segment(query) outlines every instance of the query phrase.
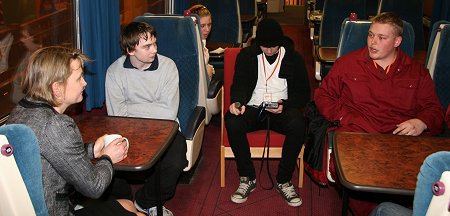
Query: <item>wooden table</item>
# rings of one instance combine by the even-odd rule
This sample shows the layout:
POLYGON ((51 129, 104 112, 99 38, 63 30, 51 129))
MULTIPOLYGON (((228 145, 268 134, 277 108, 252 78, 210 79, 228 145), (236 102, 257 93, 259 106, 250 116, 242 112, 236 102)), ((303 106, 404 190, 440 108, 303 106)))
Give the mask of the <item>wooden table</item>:
MULTIPOLYGON (((122 171, 141 171, 146 170, 156 165, 157 176, 160 176, 160 167, 157 163, 167 148, 172 142, 176 135, 178 130, 178 124, 176 121, 152 119, 140 118, 116 117, 101 115, 93 115, 81 118, 77 123, 83 138, 84 142, 88 143, 93 142, 99 137, 105 134, 119 134, 129 139, 130 144, 127 158, 120 162, 113 165, 115 170, 122 171)), ((155 186, 157 197, 157 215, 163 215, 160 186, 160 180, 158 177, 155 186)))
POLYGON ((176 121, 138 118, 116 117, 101 115, 94 115, 90 116, 84 117, 77 123, 85 143, 95 142, 97 138, 105 134, 119 134, 129 139, 130 145, 127 158, 113 166, 115 170, 124 171, 142 171, 151 168, 158 160, 167 148, 172 142, 178 130, 178 124, 176 121))
MULTIPOLYGON (((422 136, 418 137, 387 134, 374 134, 343 132, 336 132, 333 139, 333 149, 336 169, 340 182, 345 188, 356 191, 401 195, 414 195, 417 177, 421 166, 425 158, 429 155, 437 151, 450 150, 450 138, 436 137, 426 137, 422 136)), ((343 195, 343 215, 347 213, 347 197, 343 195)))

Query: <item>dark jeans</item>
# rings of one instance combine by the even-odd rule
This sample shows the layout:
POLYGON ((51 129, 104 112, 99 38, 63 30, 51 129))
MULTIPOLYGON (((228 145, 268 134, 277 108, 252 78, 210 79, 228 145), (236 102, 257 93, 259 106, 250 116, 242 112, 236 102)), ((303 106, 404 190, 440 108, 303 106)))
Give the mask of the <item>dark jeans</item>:
POLYGON ((142 188, 137 191, 135 195, 136 202, 143 208, 149 208, 157 205, 157 193, 155 190, 155 185, 157 181, 157 178, 160 178, 160 183, 161 199, 163 203, 168 200, 172 198, 175 192, 178 179, 183 170, 188 164, 186 157, 186 153, 187 149, 186 144, 186 138, 179 131, 172 144, 168 148, 165 153, 160 159, 160 177, 154 168, 150 173, 149 179, 148 177, 145 183, 142 188))
MULTIPOLYGON (((291 180, 293 172, 295 168, 297 159, 304 142, 305 128, 305 121, 302 113, 296 109, 289 109, 289 108, 278 114, 267 113, 267 117, 270 118, 270 129, 280 133, 286 135, 285 141, 283 145, 282 156, 278 169, 278 173, 276 178, 278 183, 284 183, 291 180)), ((251 157, 249 145, 246 134, 249 132, 260 130, 267 129, 267 118, 261 123, 257 118, 257 108, 246 106, 245 114, 237 116, 232 114, 228 111, 225 117, 225 123, 227 130, 229 142, 235 157, 239 174, 241 176, 246 176, 252 179, 256 179, 255 169, 251 160, 251 157)))

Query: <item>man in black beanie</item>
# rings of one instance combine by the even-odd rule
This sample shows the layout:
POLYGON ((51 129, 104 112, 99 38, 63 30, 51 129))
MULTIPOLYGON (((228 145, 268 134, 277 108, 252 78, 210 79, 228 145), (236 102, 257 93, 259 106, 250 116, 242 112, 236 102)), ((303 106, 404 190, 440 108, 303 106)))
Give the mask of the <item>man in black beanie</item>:
POLYGON ((300 206, 302 202, 291 182, 292 174, 295 168, 297 159, 304 141, 305 129, 304 117, 300 110, 310 99, 310 89, 308 76, 303 57, 295 51, 292 40, 285 36, 278 22, 268 18, 261 21, 258 26, 253 44, 249 47, 243 48, 237 56, 233 81, 231 88, 231 104, 225 118, 225 122, 228 134, 229 142, 235 157, 240 178, 239 188, 231 196, 231 200, 236 203, 242 203, 246 201, 249 195, 256 187, 256 178, 255 169, 251 160, 249 145, 246 134, 253 131, 267 129, 267 122, 270 118, 270 129, 286 135, 276 178, 277 182, 276 188, 288 205, 295 207, 300 206))

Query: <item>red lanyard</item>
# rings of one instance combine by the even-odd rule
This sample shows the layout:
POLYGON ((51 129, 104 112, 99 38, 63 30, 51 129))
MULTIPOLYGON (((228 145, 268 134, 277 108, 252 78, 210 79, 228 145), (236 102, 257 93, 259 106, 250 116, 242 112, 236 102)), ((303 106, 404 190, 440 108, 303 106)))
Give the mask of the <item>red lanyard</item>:
POLYGON ((282 49, 279 49, 278 57, 277 58, 277 62, 273 70, 268 78, 267 77, 265 63, 264 55, 265 57, 264 51, 262 54, 262 61, 264 72, 266 83, 266 87, 267 85, 267 81, 272 77, 276 70, 279 64, 281 57, 281 53, 282 49))

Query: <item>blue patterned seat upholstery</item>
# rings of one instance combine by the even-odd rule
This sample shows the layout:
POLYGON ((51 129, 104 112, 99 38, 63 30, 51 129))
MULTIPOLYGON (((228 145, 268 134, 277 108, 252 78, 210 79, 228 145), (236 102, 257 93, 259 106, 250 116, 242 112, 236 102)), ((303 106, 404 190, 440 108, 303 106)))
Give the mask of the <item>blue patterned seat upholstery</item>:
POLYGON ((336 58, 336 53, 339 41, 342 21, 349 17, 350 13, 356 13, 359 19, 367 19, 366 10, 366 0, 325 0, 324 3, 317 44, 315 41, 314 53, 316 62, 315 67, 316 79, 320 80, 324 78, 332 66, 336 58))
POLYGON ((425 50, 425 41, 423 29, 423 0, 380 0, 379 2, 378 13, 385 12, 393 12, 400 16, 401 19, 406 21, 410 23, 414 29, 415 37, 414 46, 415 50, 425 50))
POLYGON ((196 32, 198 30, 192 18, 181 16, 143 14, 145 15, 134 18, 134 21, 146 22, 155 27, 157 33, 158 53, 166 56, 172 59, 176 64, 179 74, 180 102, 179 104, 178 117, 182 134, 187 138, 187 158, 189 162, 188 166, 185 171, 189 170, 195 163, 197 159, 202 145, 206 111, 206 89, 200 87, 200 84, 205 85, 205 79, 200 79, 200 76, 204 76, 199 71, 200 65, 199 56, 199 45, 196 32))
POLYGON ((200 0, 199 3, 207 7, 210 11, 212 15, 213 26, 211 30, 210 34, 208 38, 208 42, 224 43, 237 44, 242 44, 242 30, 240 14, 239 1, 237 0, 200 0))
POLYGON ((436 92, 443 107, 446 110, 450 103, 450 36, 450 21, 437 21, 433 26, 431 33, 427 55, 426 64, 435 83, 436 92))
POLYGON ((258 21, 259 21, 257 7, 257 1, 255 0, 239 0, 239 7, 241 18, 241 23, 243 35, 243 40, 244 44, 247 40, 247 39, 253 36, 253 28, 256 28, 258 21), (244 17, 248 19, 244 21, 244 17))

